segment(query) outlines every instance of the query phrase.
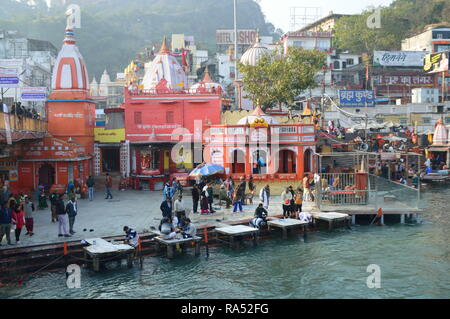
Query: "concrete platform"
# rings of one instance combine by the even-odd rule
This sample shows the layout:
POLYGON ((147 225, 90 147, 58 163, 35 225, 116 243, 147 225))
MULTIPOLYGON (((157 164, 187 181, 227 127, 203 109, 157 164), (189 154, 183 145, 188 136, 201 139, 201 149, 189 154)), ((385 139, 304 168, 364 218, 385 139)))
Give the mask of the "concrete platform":
MULTIPOLYGON (((149 232, 158 228, 162 215, 159 208, 163 198, 162 191, 134 191, 130 190, 124 191, 113 190, 113 200, 104 200, 105 195, 103 189, 96 190, 94 201, 84 199, 78 200, 78 212, 74 226, 75 233, 71 238, 58 237, 58 223, 52 223, 50 208, 43 210, 35 210, 34 215, 34 236, 30 237, 25 235, 27 229, 23 228, 19 246, 15 242, 14 231, 11 235, 12 246, 7 245, 5 237, 1 244, 0 249, 27 247, 41 244, 60 243, 66 241, 80 240, 88 238, 114 236, 121 235, 125 236, 123 229, 125 225, 135 229, 139 232, 149 232)), ((192 199, 190 195, 190 190, 186 190, 184 198, 185 205, 188 210, 188 216, 197 226, 206 225, 222 227, 224 223, 252 218, 257 204, 255 200, 253 205, 245 205, 242 213, 233 213, 232 208, 228 209, 217 205, 219 200, 215 200, 216 213, 209 215, 192 214, 192 199)), ((274 196, 270 204, 269 211, 269 216, 276 216, 282 214, 281 204, 279 196, 274 196)), ((34 199, 35 207, 38 203, 34 199)))

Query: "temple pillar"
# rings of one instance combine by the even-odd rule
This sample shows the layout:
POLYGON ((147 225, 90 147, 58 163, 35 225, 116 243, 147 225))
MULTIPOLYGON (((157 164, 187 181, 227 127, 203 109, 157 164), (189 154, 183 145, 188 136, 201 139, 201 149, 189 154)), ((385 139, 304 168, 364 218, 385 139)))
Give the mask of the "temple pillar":
POLYGON ((304 150, 303 146, 298 146, 297 159, 297 177, 299 178, 303 178, 304 172, 304 150))
POLYGON ((250 161, 250 146, 247 144, 245 147, 245 174, 247 177, 252 174, 252 164, 250 161))

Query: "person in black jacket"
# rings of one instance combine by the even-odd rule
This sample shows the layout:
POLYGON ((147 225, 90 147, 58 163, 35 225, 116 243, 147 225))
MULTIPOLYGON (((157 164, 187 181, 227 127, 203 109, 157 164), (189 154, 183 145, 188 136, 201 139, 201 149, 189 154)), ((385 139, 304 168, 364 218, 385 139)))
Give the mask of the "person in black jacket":
POLYGON ((74 224, 76 215, 77 215, 77 205, 76 198, 75 196, 71 196, 66 206, 66 211, 68 216, 69 222, 69 231, 72 236, 75 232, 73 229, 74 224))
POLYGON ((65 236, 63 237, 69 237, 72 236, 68 234, 67 229, 67 221, 68 217, 66 211, 65 205, 63 200, 64 196, 64 194, 60 194, 58 199, 56 201, 56 213, 58 218, 59 226, 59 237, 65 236))
POLYGON ((94 197, 94 190, 95 182, 92 176, 88 176, 90 177, 88 178, 86 184, 88 188, 89 200, 92 201, 94 197))
POLYGON ((166 217, 167 217, 171 218, 172 214, 172 202, 170 198, 168 198, 164 201, 163 201, 160 207, 160 210, 161 208, 163 218, 166 217))
POLYGON ((197 213, 199 200, 200 200, 200 191, 197 184, 194 184, 193 188, 192 189, 193 210, 193 213, 197 213))

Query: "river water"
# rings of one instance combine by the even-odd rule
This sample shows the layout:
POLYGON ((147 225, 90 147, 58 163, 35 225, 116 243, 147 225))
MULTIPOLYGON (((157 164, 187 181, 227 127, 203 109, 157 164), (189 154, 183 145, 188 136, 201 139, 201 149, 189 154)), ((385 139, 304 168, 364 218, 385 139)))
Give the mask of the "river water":
POLYGON ((186 256, 170 261, 165 258, 145 258, 143 270, 138 267, 127 269, 124 264, 120 269, 114 268, 99 274, 83 269, 80 289, 67 289, 64 271, 59 271, 41 274, 18 287, 0 288, 0 298, 450 298, 450 215, 449 210, 450 186, 424 186, 423 199, 428 207, 421 224, 377 226, 353 226, 352 230, 338 229, 330 233, 324 232, 310 233, 305 243, 301 235, 285 241, 278 239, 261 241, 258 247, 235 251, 222 247, 210 248, 210 256, 207 260, 203 249, 201 257, 186 256), (372 264, 379 265, 381 272, 381 289, 368 289, 366 282, 369 275, 366 268, 372 264))

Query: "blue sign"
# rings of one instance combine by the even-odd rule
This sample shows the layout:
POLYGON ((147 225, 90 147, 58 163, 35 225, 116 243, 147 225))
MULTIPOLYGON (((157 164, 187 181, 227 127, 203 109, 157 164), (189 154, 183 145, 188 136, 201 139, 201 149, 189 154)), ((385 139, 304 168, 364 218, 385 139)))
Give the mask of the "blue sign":
POLYGON ((47 88, 45 87, 23 87, 22 89, 21 96, 21 100, 24 101, 46 101, 47 93, 47 88))
POLYGON ((19 83, 18 70, 16 69, 0 68, 0 87, 7 87, 14 88, 19 86, 19 83))
POLYGON ((44 93, 22 93, 21 98, 23 100, 35 101, 38 100, 46 100, 46 94, 44 93))
POLYGON ((347 107, 355 107, 374 106, 375 94, 373 90, 339 90, 340 106, 347 107))
POLYGON ((0 77, 0 85, 17 85, 19 82, 19 78, 17 77, 0 77))

